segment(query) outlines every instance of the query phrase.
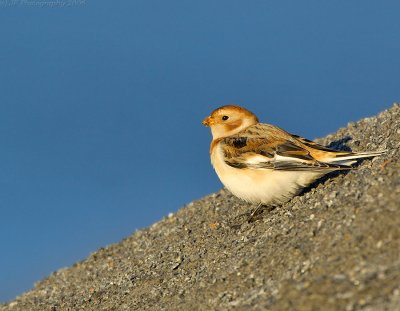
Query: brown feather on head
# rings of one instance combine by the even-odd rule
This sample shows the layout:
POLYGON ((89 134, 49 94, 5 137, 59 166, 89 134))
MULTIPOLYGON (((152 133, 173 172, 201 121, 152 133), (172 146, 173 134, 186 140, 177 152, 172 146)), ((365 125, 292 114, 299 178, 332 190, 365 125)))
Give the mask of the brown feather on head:
POLYGON ((211 127, 212 134, 214 139, 229 136, 235 134, 244 129, 250 126, 258 123, 257 117, 251 112, 239 106, 235 105, 228 105, 217 108, 213 111, 210 116, 204 119, 202 123, 207 126, 211 127))

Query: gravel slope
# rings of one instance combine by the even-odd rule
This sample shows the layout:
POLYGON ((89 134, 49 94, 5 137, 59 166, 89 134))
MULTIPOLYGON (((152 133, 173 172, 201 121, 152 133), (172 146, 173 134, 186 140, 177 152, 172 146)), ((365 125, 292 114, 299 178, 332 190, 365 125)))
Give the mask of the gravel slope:
POLYGON ((71 267, 56 272, 36 284, 31 291, 0 307, 2 311, 19 310, 244 310, 400 310, 400 105, 396 105, 374 117, 355 122, 319 141, 339 149, 349 147, 354 151, 388 149, 385 155, 373 160, 364 160, 357 170, 327 178, 286 204, 271 211, 266 210, 252 223, 245 222, 249 211, 254 207, 237 199, 223 190, 187 205, 176 213, 114 245, 99 250, 71 267))

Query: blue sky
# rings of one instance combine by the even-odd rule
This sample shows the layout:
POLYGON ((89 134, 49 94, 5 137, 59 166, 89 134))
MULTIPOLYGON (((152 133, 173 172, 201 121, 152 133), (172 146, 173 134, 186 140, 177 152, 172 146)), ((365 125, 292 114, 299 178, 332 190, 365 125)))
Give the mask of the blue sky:
POLYGON ((396 1, 224 1, 151 1, 60 0, 56 2, 0 0, 0 144, 0 210, 0 302, 10 299, 32 287, 33 283, 58 269, 72 264, 100 247, 115 242, 177 210, 191 201, 220 189, 221 185, 210 165, 208 153, 210 134, 200 121, 215 107, 231 103, 243 105, 257 114, 260 119, 312 139, 330 133, 352 121, 378 113, 400 99, 399 73, 400 69, 400 2, 396 1))

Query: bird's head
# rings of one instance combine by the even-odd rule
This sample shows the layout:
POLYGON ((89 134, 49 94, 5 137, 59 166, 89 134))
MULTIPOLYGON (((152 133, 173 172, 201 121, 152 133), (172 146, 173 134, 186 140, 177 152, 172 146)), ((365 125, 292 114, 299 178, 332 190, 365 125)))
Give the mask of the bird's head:
POLYGON ((257 117, 251 112, 239 106, 233 105, 226 105, 228 106, 223 106, 213 111, 210 116, 209 116, 203 120, 202 124, 211 128, 212 135, 214 139, 225 137, 236 134, 241 131, 250 126, 258 123, 257 117))

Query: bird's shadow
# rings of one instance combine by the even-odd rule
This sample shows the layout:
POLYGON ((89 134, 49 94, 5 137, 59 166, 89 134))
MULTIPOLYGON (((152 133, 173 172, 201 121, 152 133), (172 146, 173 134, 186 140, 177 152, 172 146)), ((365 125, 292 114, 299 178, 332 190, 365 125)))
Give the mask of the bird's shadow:
POLYGON ((348 146, 345 144, 353 139, 352 138, 351 136, 346 136, 338 140, 333 141, 326 146, 326 147, 334 150, 341 151, 352 152, 352 149, 348 146))

